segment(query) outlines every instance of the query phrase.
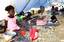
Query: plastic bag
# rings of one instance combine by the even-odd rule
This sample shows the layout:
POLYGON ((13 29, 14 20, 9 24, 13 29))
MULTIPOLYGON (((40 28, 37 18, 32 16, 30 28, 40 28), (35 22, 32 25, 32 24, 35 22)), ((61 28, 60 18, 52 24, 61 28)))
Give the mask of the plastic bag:
POLYGON ((35 28, 31 28, 30 31, 30 39, 32 40, 36 40, 38 37, 38 30, 35 28))

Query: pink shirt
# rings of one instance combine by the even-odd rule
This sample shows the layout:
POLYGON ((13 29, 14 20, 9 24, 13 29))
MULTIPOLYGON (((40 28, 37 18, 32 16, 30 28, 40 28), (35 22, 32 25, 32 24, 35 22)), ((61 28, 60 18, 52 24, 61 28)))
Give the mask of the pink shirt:
POLYGON ((19 29, 19 28, 16 23, 16 18, 17 20, 16 16, 13 18, 6 17, 7 22, 8 20, 7 29, 10 30, 14 30, 17 29, 15 30, 19 29))
POLYGON ((37 22, 37 25, 46 25, 48 20, 48 17, 46 17, 42 20, 37 20, 36 24, 37 22))

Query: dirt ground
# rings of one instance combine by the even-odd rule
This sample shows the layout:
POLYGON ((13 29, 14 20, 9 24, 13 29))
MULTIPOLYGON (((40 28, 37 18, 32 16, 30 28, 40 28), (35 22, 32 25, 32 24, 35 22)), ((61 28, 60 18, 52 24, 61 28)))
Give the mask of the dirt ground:
POLYGON ((39 37, 36 42, 64 42, 64 17, 62 16, 57 16, 58 19, 60 23, 60 25, 55 27, 54 26, 55 30, 53 28, 51 29, 45 29, 44 27, 38 26, 39 30, 40 29, 39 33, 39 37))

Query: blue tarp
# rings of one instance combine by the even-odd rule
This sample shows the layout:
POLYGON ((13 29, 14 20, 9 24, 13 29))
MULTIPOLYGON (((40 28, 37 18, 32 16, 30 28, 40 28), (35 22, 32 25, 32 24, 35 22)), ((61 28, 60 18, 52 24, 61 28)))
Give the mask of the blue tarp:
POLYGON ((14 2, 16 7, 15 7, 18 13, 19 13, 23 10, 26 11, 34 7, 37 7, 35 8, 42 6, 48 7, 47 6, 54 0, 15 0, 14 2))
POLYGON ((26 6, 28 2, 26 1, 28 0, 14 0, 16 10, 19 14, 23 9, 24 11, 24 9, 26 6))
POLYGON ((28 4, 24 10, 26 10, 26 11, 35 6, 36 5, 38 5, 35 3, 39 3, 39 0, 30 0, 29 4, 28 4))

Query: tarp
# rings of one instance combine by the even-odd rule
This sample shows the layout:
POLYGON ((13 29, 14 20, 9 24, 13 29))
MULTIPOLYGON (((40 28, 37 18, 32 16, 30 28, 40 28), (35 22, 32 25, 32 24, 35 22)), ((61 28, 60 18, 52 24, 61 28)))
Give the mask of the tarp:
POLYGON ((23 9, 24 11, 24 9, 29 2, 31 0, 14 0, 14 4, 17 12, 20 13, 23 9))
POLYGON ((15 0, 14 3, 15 3, 15 7, 18 13, 20 13, 22 11, 26 11, 32 8, 33 7, 37 7, 35 8, 42 6, 46 6, 44 7, 48 6, 48 5, 50 1, 51 0, 15 0))

